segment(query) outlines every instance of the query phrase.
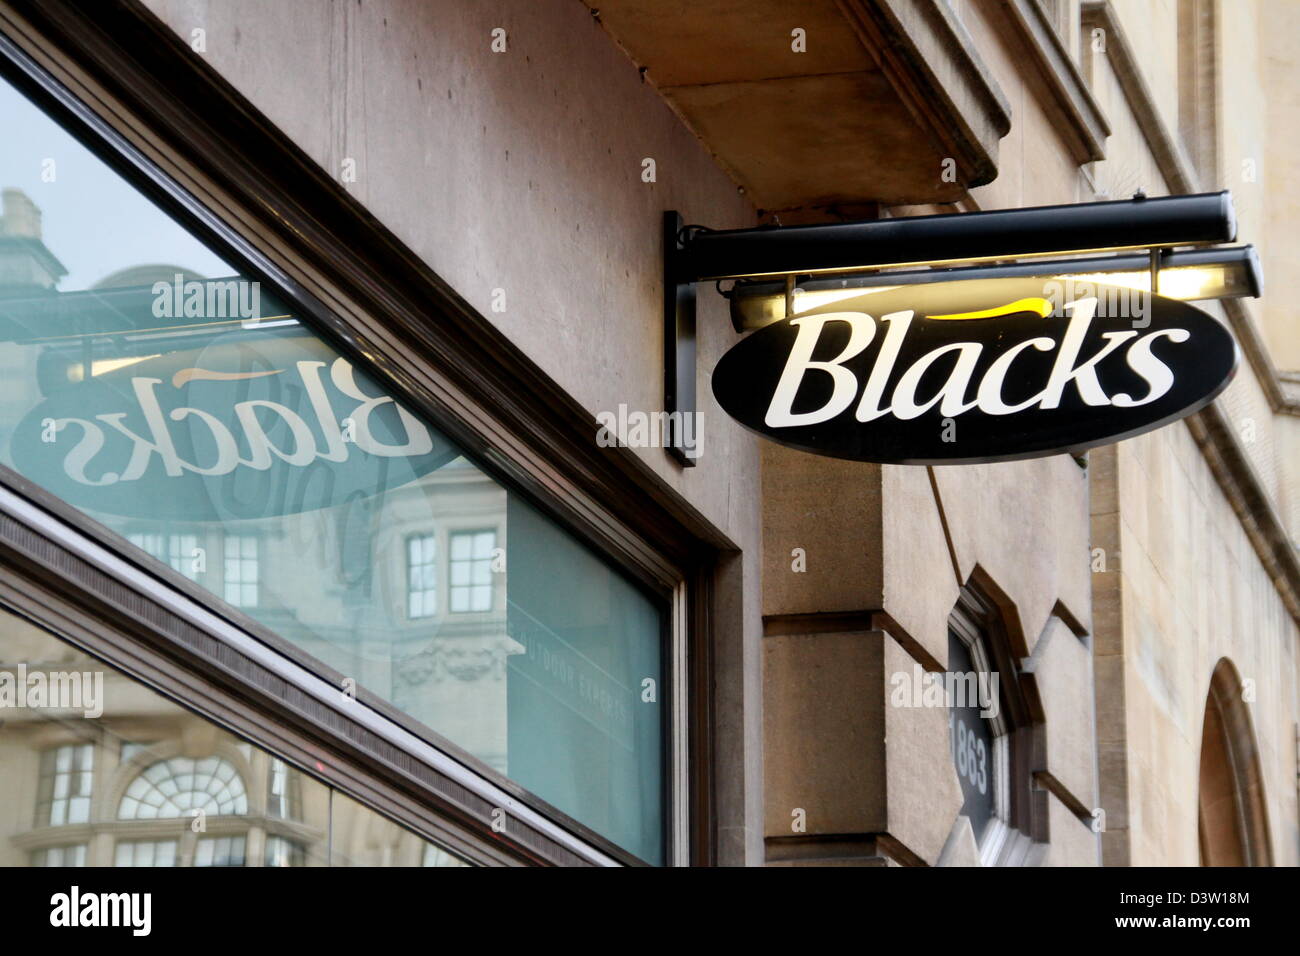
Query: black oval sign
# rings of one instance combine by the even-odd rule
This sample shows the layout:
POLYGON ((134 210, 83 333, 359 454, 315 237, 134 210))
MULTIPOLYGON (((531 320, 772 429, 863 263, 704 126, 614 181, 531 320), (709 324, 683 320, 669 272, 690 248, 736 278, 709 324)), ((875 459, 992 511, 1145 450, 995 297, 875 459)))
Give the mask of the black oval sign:
POLYGON ((821 455, 879 463, 950 464, 1014 460, 1082 450, 1146 432, 1190 414, 1209 403, 1230 382, 1238 361, 1235 340, 1215 318, 1185 303, 1126 288, 1070 279, 1008 278, 901 287, 854 294, 753 332, 724 355, 712 374, 713 393, 724 410, 743 425, 779 443, 821 455))

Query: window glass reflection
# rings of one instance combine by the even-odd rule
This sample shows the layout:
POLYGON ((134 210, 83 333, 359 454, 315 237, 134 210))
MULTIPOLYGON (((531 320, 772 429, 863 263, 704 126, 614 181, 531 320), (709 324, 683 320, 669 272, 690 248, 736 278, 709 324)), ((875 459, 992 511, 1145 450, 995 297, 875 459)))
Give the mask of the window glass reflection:
POLYGON ((241 867, 245 865, 245 852, 246 838, 242 836, 225 836, 227 837, 202 838, 198 841, 194 864, 197 867, 241 867))
POLYGON ((172 818, 199 812, 216 816, 247 814, 248 805, 243 778, 233 764, 221 757, 209 757, 199 761, 184 757, 176 757, 150 765, 131 782, 118 809, 119 819, 141 819, 172 818))
POLYGON ((86 744, 66 744, 43 751, 41 758, 40 796, 38 800, 36 816, 38 823, 55 826, 71 823, 82 823, 88 819, 93 772, 94 748, 86 744))
POLYGON ((31 866, 36 867, 85 867, 87 844, 70 845, 51 847, 35 850, 31 855, 31 866))
POLYGON ((0 866, 320 866, 353 864, 418 866, 427 857, 449 867, 466 863, 269 754, 242 741, 0 607, 0 866))
MULTIPOLYGON (((397 403, 383 385, 300 323, 293 306, 204 247, 0 79, 6 138, 0 167, 0 462, 84 511, 157 561, 167 565, 584 824, 651 863, 663 861, 663 600, 650 598, 616 569, 475 465, 444 434, 397 403)), ((57 825, 85 821, 87 780, 112 767, 79 763, 70 750, 43 774, 41 807, 57 825)), ((142 769, 144 781, 122 799, 133 819, 163 818, 161 810, 203 808, 210 779, 190 781, 169 794, 142 769)), ((268 792, 243 769, 240 776, 248 796, 268 792)), ((266 846, 249 844, 245 859, 267 860, 266 846)), ((297 858, 278 843, 276 860, 297 858)), ((222 766, 244 767, 233 753, 222 766)))
POLYGON ((113 865, 117 867, 174 867, 178 865, 177 860, 178 841, 174 839, 157 841, 143 840, 123 840, 116 843, 113 865))

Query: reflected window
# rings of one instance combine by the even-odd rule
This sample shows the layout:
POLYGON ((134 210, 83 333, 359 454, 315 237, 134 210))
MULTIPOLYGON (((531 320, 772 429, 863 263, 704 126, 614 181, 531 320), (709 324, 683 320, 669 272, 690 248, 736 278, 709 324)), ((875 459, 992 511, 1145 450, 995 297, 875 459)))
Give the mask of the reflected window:
POLYGON ((36 867, 86 867, 87 844, 76 844, 39 849, 31 853, 31 866, 36 867))
POLYGON ((431 534, 408 536, 407 546, 408 617, 416 618, 433 616, 437 612, 436 550, 436 536, 431 534))
MULTIPOLYGON (((102 715, 94 718, 37 708, 5 708, 0 729, 0 866, 263 866, 262 843, 250 859, 250 841, 257 830, 284 841, 272 843, 271 860, 294 865, 417 866, 429 844, 419 836, 278 757, 236 737, 0 607, 0 672, 14 673, 21 665, 29 675, 57 660, 61 670, 103 672, 102 715), (265 806, 245 794, 246 780, 265 788, 265 806), (207 828, 195 833, 191 810, 204 810, 207 828), (47 743, 75 733, 79 739, 51 747, 47 743), (206 756, 181 756, 180 750, 204 752, 206 756), (102 789, 108 800, 91 800, 102 789)), ((466 865, 448 853, 436 865, 466 865)))
POLYGON ((132 760, 135 756, 148 748, 148 744, 124 740, 120 744, 120 760, 123 765, 132 760))
POLYGON ((237 607, 252 608, 258 606, 260 572, 258 542, 256 537, 248 535, 227 535, 225 539, 224 570, 224 597, 227 602, 237 607))
POLYGON ((301 790, 297 773, 283 761, 272 757, 268 777, 267 815, 274 818, 285 819, 298 819, 300 814, 301 790))
POLYGON ((135 532, 127 536, 131 543, 193 580, 197 579, 198 567, 197 559, 198 539, 194 534, 172 534, 135 532))
POLYGON ((223 758, 213 756, 198 761, 181 756, 151 764, 132 781, 121 801, 117 817, 124 820, 166 818, 192 816, 191 810, 199 810, 208 815, 245 815, 248 810, 244 781, 234 766, 223 758))
POLYGON ((86 822, 89 818, 93 784, 94 748, 92 744, 70 744, 44 751, 41 761, 36 818, 37 825, 57 826, 86 822))
POLYGON ((113 865, 117 867, 174 867, 178 865, 178 844, 176 840, 122 841, 117 843, 113 865))
POLYGON ((199 840, 195 852, 194 867, 243 867, 245 863, 245 851, 246 839, 242 836, 225 836, 223 837, 207 837, 199 840))
POLYGON ((464 533, 453 533, 450 537, 450 611, 457 613, 490 611, 492 607, 492 568, 493 552, 496 546, 496 536, 493 530, 464 533))
POLYGON ((279 836, 274 836, 267 839, 264 865, 268 867, 300 867, 304 865, 305 853, 304 848, 298 843, 279 836))

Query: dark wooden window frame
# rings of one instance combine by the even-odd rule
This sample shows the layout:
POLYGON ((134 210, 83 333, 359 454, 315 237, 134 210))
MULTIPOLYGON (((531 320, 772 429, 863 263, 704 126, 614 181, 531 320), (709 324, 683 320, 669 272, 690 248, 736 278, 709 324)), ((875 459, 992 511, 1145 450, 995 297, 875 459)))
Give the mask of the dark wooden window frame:
MULTIPOLYGON (((429 417, 503 481, 663 598, 680 639, 680 666, 665 695, 679 733, 666 735, 670 823, 687 849, 674 862, 710 865, 716 860, 711 663, 717 616, 735 603, 716 593, 720 565, 737 547, 627 448, 598 448, 594 418, 348 194, 166 26, 135 0, 109 0, 87 7, 70 0, 0 0, 0 58, 5 76, 193 232, 241 267, 299 301, 319 332, 387 377, 400 400, 429 417)), ((10 470, 0 468, 0 602, 416 830, 481 863, 579 864, 639 862, 371 694, 358 691, 359 709, 335 703, 342 677, 163 564, 134 555, 126 542, 10 470), (503 834, 490 830, 492 807, 505 805, 509 822, 503 834)))

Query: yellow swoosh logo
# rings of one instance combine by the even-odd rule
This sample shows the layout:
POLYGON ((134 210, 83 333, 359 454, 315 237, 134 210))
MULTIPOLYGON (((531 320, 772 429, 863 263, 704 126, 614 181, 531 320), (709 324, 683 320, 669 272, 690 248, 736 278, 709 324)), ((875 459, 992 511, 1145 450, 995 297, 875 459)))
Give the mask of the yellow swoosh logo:
POLYGON ((239 373, 212 371, 199 368, 186 368, 178 371, 173 375, 172 383, 175 388, 179 388, 193 380, 222 381, 244 380, 278 374, 284 370, 274 370, 239 373))
POLYGON ((985 310, 949 314, 931 315, 927 318, 939 320, 972 320, 989 318, 1025 312, 1033 312, 1042 317, 1049 316, 1054 309, 1048 300, 1038 297, 1031 297, 1018 300, 1005 305, 985 310))

